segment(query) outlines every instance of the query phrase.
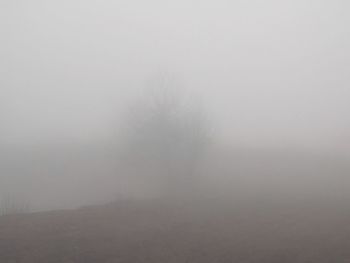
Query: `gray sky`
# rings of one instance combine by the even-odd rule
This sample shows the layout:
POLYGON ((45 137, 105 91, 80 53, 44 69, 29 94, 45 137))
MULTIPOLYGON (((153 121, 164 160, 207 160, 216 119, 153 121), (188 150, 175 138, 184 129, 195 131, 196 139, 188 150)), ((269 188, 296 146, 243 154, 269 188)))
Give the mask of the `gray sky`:
POLYGON ((247 144, 299 145, 314 147, 327 147, 340 145, 344 141, 348 141, 350 129, 349 105, 350 95, 350 45, 349 28, 350 22, 348 1, 336 0, 235 1, 153 0, 146 1, 136 0, 97 1, 89 0, 30 0, 2 0, 0 4, 0 28, 1 32, 0 67, 2 73, 0 79, 3 131, 3 136, 9 142, 65 140, 86 140, 102 138, 109 135, 130 100, 140 93, 149 77, 163 70, 173 71, 183 78, 191 93, 199 95, 223 138, 247 144))

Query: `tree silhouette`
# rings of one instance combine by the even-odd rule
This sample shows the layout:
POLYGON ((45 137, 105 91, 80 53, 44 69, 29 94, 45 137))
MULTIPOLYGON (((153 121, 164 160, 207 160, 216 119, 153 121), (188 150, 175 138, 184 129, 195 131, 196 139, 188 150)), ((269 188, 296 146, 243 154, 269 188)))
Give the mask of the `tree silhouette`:
POLYGON ((207 122, 202 111, 194 109, 184 104, 184 97, 174 90, 177 86, 173 80, 163 76, 155 82, 154 88, 151 93, 148 100, 143 99, 141 102, 131 107, 126 119, 126 123, 124 133, 124 151, 131 165, 137 166, 143 164, 145 168, 140 176, 155 175, 162 181, 163 189, 166 193, 178 196, 186 194, 192 191, 195 185, 196 179, 196 168, 200 159, 204 152, 209 136, 207 122))

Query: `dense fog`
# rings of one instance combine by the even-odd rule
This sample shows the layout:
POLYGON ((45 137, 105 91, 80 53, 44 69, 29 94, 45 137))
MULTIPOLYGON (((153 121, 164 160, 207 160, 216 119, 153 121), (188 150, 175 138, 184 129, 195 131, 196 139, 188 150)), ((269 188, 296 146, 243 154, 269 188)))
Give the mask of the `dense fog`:
POLYGON ((349 3, 341 0, 235 1, 197 1, 123 0, 113 1, 75 0, 45 1, 3 0, 0 4, 0 71, 0 146, 0 213, 24 212, 70 208, 113 202, 117 200, 190 197, 233 200, 266 198, 270 200, 345 200, 349 198, 350 78, 348 72, 350 66, 349 3))

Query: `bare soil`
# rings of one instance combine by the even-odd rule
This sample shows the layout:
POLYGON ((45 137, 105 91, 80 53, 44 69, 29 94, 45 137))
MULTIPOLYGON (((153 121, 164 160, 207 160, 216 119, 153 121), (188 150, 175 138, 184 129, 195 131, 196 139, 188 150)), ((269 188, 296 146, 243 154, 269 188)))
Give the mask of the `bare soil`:
POLYGON ((290 262, 317 263, 333 263, 350 262, 350 205, 337 203, 314 202, 310 201, 286 202, 252 200, 248 202, 224 202, 212 201, 202 202, 125 201, 112 204, 78 209, 5 216, 0 217, 0 263, 149 263, 286 263, 290 262))

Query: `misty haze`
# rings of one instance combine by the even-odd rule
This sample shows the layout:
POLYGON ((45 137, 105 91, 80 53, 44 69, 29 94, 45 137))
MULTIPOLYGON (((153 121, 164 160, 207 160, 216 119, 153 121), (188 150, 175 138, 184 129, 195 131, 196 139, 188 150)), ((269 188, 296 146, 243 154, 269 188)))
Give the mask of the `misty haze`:
POLYGON ((271 263, 276 262, 331 263, 350 262, 350 74, 349 2, 341 0, 232 1, 164 0, 105 0, 16 1, 0 0, 0 7, 0 245, 0 263, 214 263, 271 263))

